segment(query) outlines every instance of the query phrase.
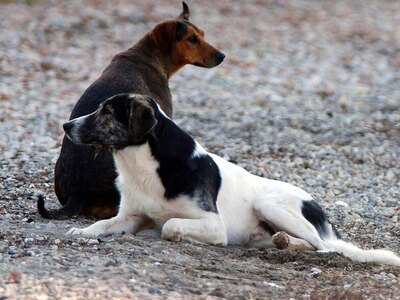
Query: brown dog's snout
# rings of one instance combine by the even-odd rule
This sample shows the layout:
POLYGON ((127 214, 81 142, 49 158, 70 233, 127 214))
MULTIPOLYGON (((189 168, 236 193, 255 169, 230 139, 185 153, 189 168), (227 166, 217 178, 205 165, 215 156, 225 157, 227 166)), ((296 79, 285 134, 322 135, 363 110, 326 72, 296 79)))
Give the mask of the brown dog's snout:
POLYGON ((215 53, 215 57, 216 65, 218 65, 224 60, 225 56, 225 54, 220 51, 218 51, 215 53))

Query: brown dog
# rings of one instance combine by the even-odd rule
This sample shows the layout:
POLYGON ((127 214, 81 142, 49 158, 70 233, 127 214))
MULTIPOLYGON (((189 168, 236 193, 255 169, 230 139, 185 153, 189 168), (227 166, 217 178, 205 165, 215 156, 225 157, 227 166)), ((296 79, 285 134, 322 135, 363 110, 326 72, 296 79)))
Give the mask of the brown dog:
MULTIPOLYGON (((204 32, 188 21, 190 13, 187 5, 183 1, 183 10, 180 16, 174 20, 169 20, 159 23, 136 44, 129 49, 116 55, 101 75, 84 93, 76 104, 70 116, 70 120, 94 112, 108 97, 121 93, 135 93, 148 95, 155 99, 167 115, 171 117, 173 112, 168 81, 171 76, 184 66, 188 64, 209 68, 219 65, 223 60, 225 55, 204 40, 204 32)), ((68 138, 64 137, 60 155, 55 168, 55 192, 63 208, 50 211, 45 209, 43 197, 39 196, 38 203, 38 211, 42 217, 56 219, 66 218, 80 213, 98 218, 109 218, 116 214, 120 196, 114 184, 117 175, 111 153, 105 150, 91 148, 91 147, 73 144, 68 138)))

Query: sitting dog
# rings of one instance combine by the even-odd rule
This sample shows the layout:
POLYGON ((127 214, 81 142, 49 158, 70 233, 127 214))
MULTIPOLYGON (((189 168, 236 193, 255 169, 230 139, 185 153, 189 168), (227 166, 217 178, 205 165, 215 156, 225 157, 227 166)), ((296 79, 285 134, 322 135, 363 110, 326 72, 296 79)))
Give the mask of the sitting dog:
MULTIPOLYGON (((97 109, 101 103, 111 96, 121 93, 138 93, 148 95, 155 99, 167 115, 171 117, 173 112, 168 81, 171 76, 184 66, 188 64, 209 68, 219 65, 224 59, 224 54, 206 42, 203 31, 188 21, 190 15, 188 6, 183 2, 183 10, 180 16, 175 20, 169 20, 158 24, 136 44, 129 49, 115 56, 99 78, 85 91, 73 109, 70 119, 76 118, 91 113, 97 109)), ((83 145, 76 145, 64 137, 59 158, 55 167, 55 193, 63 207, 57 210, 49 211, 45 209, 43 198, 40 196, 38 200, 38 211, 42 217, 53 219, 60 219, 69 217, 80 213, 98 218, 109 218, 116 214, 120 196, 114 184, 117 175, 111 153, 107 151, 98 151, 94 148, 83 145)))
POLYGON ((390 251, 384 250, 363 250, 341 240, 321 208, 307 192, 288 183, 254 176, 240 167, 228 162, 216 155, 208 153, 187 133, 179 128, 163 111, 155 101, 147 96, 135 94, 119 94, 104 102, 97 111, 63 124, 66 134, 70 140, 76 144, 107 148, 112 150, 118 174, 117 185, 121 193, 121 202, 117 216, 107 220, 102 220, 84 229, 72 228, 68 234, 98 235, 128 232, 135 233, 145 228, 157 226, 162 228, 162 237, 168 240, 177 241, 184 240, 217 245, 267 243, 278 248, 330 251, 339 252, 356 261, 384 264, 400 265, 400 258, 390 251))

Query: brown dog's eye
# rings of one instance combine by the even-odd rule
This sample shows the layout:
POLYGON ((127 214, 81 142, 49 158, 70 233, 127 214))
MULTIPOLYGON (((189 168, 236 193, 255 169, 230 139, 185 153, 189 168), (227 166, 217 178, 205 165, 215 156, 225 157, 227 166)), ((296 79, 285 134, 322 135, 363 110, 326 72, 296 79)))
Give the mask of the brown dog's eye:
POLYGON ((198 40, 196 36, 191 36, 188 40, 189 42, 193 44, 197 43, 198 40))

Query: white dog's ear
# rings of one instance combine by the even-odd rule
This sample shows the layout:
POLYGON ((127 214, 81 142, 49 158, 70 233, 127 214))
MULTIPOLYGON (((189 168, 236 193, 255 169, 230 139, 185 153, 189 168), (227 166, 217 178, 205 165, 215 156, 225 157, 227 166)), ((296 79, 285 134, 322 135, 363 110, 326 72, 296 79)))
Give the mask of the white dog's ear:
POLYGON ((177 18, 179 21, 179 19, 183 19, 189 21, 190 13, 188 5, 183 1, 182 3, 183 7, 183 11, 181 13, 177 18))
POLYGON ((150 103, 152 100, 151 98, 147 99, 148 98, 138 98, 131 102, 131 107, 129 121, 129 125, 134 143, 136 144, 145 142, 145 136, 157 125, 157 120, 155 116, 154 109, 150 103))

